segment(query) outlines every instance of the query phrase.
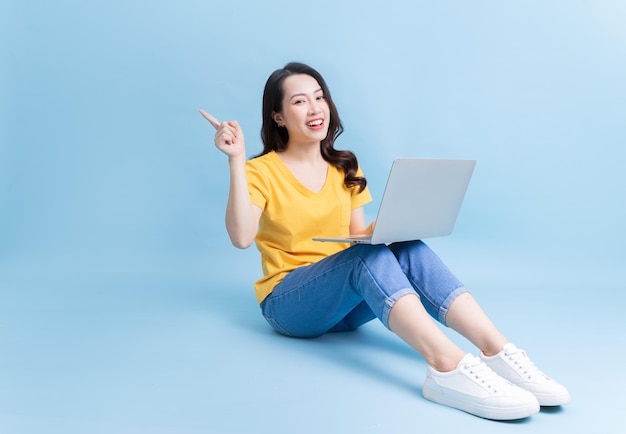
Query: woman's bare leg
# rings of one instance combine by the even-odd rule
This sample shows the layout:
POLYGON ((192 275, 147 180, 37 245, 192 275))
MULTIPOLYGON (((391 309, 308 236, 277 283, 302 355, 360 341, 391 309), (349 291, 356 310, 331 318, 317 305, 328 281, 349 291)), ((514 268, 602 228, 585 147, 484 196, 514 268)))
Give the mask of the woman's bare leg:
POLYGON ((498 330, 474 298, 470 293, 463 293, 453 301, 448 310, 446 321, 447 325, 468 339, 481 350, 487 356, 491 356, 496 354, 501 351, 504 345, 509 342, 505 336, 498 330))
POLYGON ((389 328, 425 358, 428 364, 438 371, 443 372, 448 372, 455 369, 465 353, 443 333, 428 314, 417 295, 409 294, 398 299, 390 311, 388 322, 389 328))

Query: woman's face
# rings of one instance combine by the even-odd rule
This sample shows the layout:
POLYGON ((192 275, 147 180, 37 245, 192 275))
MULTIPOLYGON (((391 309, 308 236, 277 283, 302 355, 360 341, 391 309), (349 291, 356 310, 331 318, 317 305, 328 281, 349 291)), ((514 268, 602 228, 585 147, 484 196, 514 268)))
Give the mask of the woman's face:
POLYGON ((300 143, 306 144, 315 143, 319 144, 328 135, 328 126, 330 122, 330 110, 320 85, 313 77, 305 74, 295 74, 287 77, 283 82, 284 97, 282 103, 282 111, 274 114, 274 119, 279 126, 283 126, 287 129, 289 137, 289 145, 300 143))

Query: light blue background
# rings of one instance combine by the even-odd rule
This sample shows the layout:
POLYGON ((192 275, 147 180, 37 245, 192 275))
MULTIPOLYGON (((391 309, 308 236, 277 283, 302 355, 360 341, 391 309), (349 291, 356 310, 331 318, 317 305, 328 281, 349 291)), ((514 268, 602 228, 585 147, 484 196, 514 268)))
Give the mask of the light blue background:
POLYGON ((305 2, 285 1, 0 1, 0 429, 3 433, 388 432, 414 432, 428 426, 498 433, 532 428, 533 432, 620 432, 624 425, 616 407, 625 383, 618 367, 626 354, 623 337, 625 214, 624 210, 626 115, 626 4, 620 1, 329 1, 305 2), (484 304, 499 325, 573 392, 574 402, 559 412, 544 412, 523 424, 496 424, 430 404, 419 396, 426 364, 375 323, 356 333, 306 341, 285 340, 270 332, 257 311, 250 286, 260 273, 257 252, 232 249, 222 226, 228 176, 225 157, 212 147, 213 129, 196 112, 202 107, 221 119, 238 119, 245 130, 249 155, 259 152, 261 90, 269 73, 291 60, 308 62, 326 77, 347 130, 336 146, 356 151, 376 199, 366 210, 372 219, 393 157, 404 156, 477 158, 478 165, 454 235, 430 242, 484 304))

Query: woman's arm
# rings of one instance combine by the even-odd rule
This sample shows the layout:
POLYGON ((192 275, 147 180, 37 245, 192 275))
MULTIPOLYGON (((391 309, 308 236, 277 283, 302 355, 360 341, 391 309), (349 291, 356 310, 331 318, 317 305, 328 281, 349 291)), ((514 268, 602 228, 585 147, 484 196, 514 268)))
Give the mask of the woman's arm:
POLYGON ((230 186, 225 219, 227 231, 234 247, 245 249, 252 244, 258 230, 259 221, 262 211, 259 207, 251 204, 249 195, 246 170, 245 137, 237 121, 219 122, 209 114, 201 110, 201 115, 210 122, 216 130, 215 137, 215 146, 228 156, 230 172, 230 186))
POLYGON ((350 226, 350 235, 365 234, 372 234, 375 224, 375 220, 371 222, 369 226, 365 227, 365 215, 363 207, 355 208, 351 213, 350 226))
POLYGON ((258 228, 259 221, 262 211, 261 207, 251 204, 250 199, 245 167, 245 159, 242 161, 238 159, 229 158, 230 176, 230 186, 225 218, 226 228, 232 243, 236 247, 242 249, 248 248, 254 241, 258 228))

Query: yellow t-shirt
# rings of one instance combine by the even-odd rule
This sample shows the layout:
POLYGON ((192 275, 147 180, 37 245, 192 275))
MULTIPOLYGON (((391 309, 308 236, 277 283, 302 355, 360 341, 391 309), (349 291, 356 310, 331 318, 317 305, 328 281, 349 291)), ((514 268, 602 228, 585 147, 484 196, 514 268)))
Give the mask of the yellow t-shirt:
MULTIPOLYGON (((314 193, 302 185, 274 151, 262 156, 249 160, 246 167, 249 191, 252 204, 256 205, 263 209, 255 242, 261 254, 263 277, 255 283, 255 292, 259 304, 289 272, 299 267, 309 265, 348 247, 349 243, 319 242, 313 241, 312 237, 343 235, 348 235, 351 211, 373 200, 367 188, 358 194, 358 187, 347 188, 344 183, 344 172, 329 164, 325 183, 320 192, 314 193)), ((362 176, 360 168, 357 175, 362 176)))

